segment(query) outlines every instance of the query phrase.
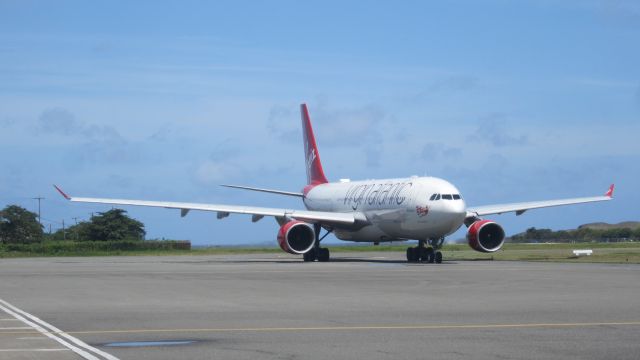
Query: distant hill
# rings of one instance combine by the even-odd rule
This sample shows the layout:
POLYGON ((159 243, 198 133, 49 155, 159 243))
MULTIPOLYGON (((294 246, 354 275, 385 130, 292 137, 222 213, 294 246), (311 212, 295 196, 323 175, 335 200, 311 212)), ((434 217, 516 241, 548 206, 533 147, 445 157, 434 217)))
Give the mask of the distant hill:
POLYGON ((633 230, 639 228, 640 228, 640 222, 636 221, 628 221, 615 224, 610 224, 602 222, 590 223, 578 226, 578 229, 582 229, 605 230, 612 229, 629 228, 633 230))
POLYGON ((554 231, 550 229, 542 229, 530 228, 523 232, 507 238, 507 242, 583 242, 587 241, 606 242, 629 241, 640 241, 640 222, 634 221, 629 221, 616 224, 611 224, 600 222, 581 225, 576 230, 564 230, 554 231))

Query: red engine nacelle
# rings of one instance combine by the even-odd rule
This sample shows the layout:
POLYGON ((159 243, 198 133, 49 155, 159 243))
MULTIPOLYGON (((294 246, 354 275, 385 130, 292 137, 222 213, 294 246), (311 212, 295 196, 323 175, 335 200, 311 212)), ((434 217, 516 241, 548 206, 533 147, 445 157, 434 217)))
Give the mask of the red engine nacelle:
POLYGON ((505 237, 505 233, 502 227, 494 221, 486 220, 478 220, 469 227, 467 234, 467 240, 470 247, 477 251, 486 253, 498 251, 503 245, 505 237))
POLYGON ((301 221, 290 221, 280 227, 277 238, 279 245, 283 251, 293 254, 303 254, 311 250, 315 243, 315 232, 312 225, 301 221))

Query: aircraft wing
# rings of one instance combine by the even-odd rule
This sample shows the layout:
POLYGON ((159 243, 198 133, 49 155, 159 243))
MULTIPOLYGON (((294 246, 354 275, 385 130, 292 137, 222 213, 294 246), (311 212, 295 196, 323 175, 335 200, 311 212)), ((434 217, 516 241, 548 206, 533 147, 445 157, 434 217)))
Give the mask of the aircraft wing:
POLYGON ((358 220, 366 219, 358 213, 342 213, 288 209, 245 206, 213 204, 156 201, 138 200, 98 198, 73 197, 68 195, 58 187, 54 185, 57 191, 68 200, 74 202, 138 206, 167 208, 181 210, 181 215, 184 216, 191 210, 217 212, 217 218, 223 218, 227 216, 231 213, 246 214, 253 215, 253 222, 257 221, 266 216, 270 216, 282 218, 287 218, 315 223, 335 223, 347 225, 353 224, 358 220))
POLYGON ((577 198, 529 202, 515 203, 501 204, 471 207, 467 209, 467 218, 494 214, 500 214, 510 212, 516 212, 516 215, 520 215, 528 210, 542 208, 560 206, 577 204, 612 200, 614 185, 612 184, 604 196, 600 196, 577 198))

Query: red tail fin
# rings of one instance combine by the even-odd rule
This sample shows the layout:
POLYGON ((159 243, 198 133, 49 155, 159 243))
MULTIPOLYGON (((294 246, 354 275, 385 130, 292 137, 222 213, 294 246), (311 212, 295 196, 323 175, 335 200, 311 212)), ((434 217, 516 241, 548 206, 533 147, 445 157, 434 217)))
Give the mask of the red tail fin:
POLYGON ((328 182, 324 174, 311 123, 308 110, 306 104, 301 104, 301 111, 303 134, 305 156, 305 160, 307 175, 307 181, 308 185, 316 185, 328 182))

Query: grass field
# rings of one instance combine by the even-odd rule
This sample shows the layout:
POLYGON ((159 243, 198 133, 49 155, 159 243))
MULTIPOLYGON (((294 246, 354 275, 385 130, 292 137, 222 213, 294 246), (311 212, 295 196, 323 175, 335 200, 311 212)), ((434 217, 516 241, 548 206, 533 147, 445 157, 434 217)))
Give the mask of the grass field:
POLYGON ((443 254, 446 259, 465 260, 486 260, 535 261, 576 262, 632 263, 640 263, 640 243, 636 242, 632 243, 590 243, 568 244, 506 244, 500 251, 490 254, 477 253, 469 248, 465 249, 452 248, 454 249, 443 249, 443 254), (593 250, 593 254, 589 256, 585 256, 575 257, 571 251, 575 249, 589 249, 593 250))
MULTIPOLYGON (((457 244, 445 245, 442 250, 445 260, 493 261, 543 261, 566 262, 595 262, 618 263, 640 263, 640 242, 626 242, 620 243, 534 244, 507 244, 498 252, 486 254, 474 251, 465 244, 457 244), (572 253, 572 249, 593 249, 593 255, 576 258, 572 253)), ((52 256, 130 256, 195 255, 278 253, 282 251, 277 247, 217 247, 195 248, 188 250, 163 249, 129 250, 115 250, 111 251, 84 249, 70 249, 63 251, 45 251, 41 252, 27 251, 9 251, 4 247, 0 245, 0 258, 17 257, 52 256)), ((402 257, 408 246, 416 246, 413 243, 372 246, 361 246, 357 245, 345 246, 334 246, 328 245, 332 253, 359 252, 397 252, 402 257)))
MULTIPOLYGON (((566 262, 593 262, 616 263, 640 263, 640 242, 626 242, 622 243, 584 243, 568 244, 564 243, 552 244, 505 244, 502 249, 494 253, 482 253, 474 251, 467 244, 457 244, 445 245, 442 249, 443 255, 446 260, 466 260, 485 261, 490 260, 501 261, 543 261, 566 262), (571 251, 575 249, 593 249, 593 255, 587 256, 575 257, 571 251)), ((357 251, 395 251, 404 254, 408 245, 356 246, 357 251)), ((354 251, 354 246, 331 247, 332 252, 354 251)))

